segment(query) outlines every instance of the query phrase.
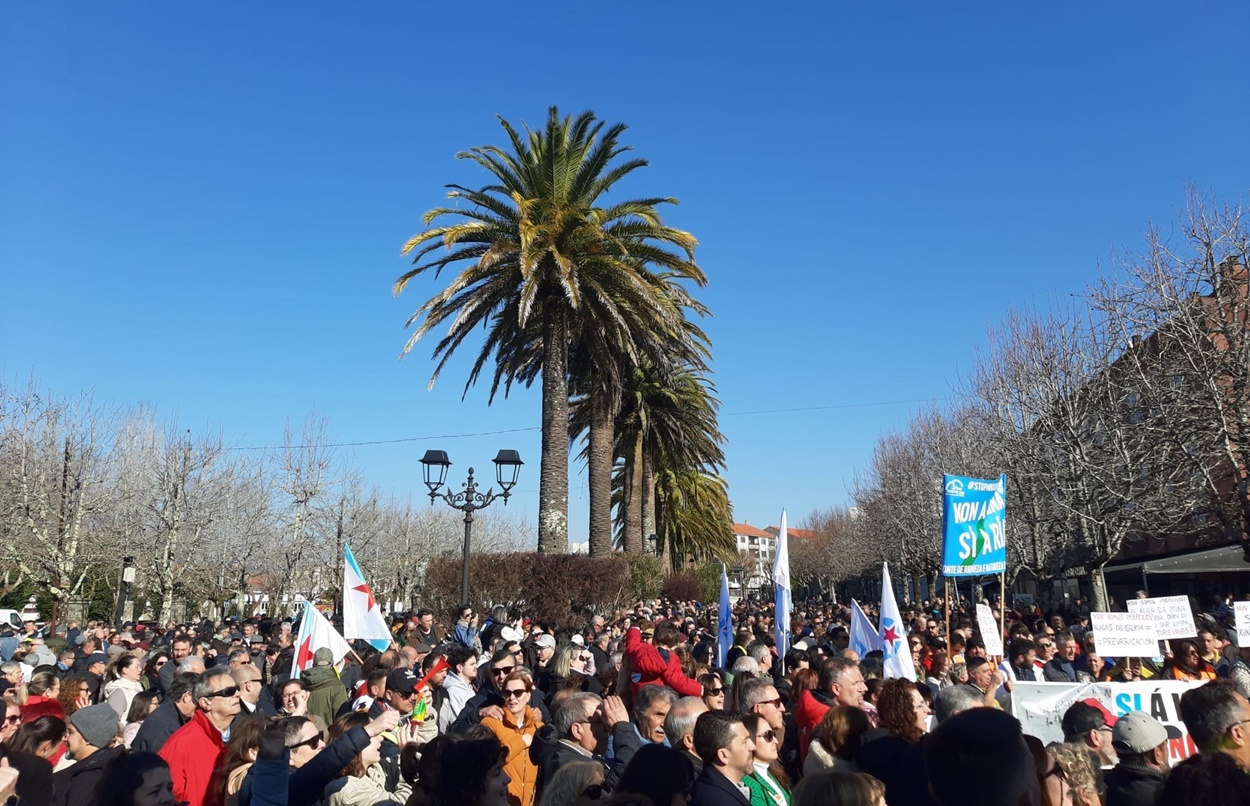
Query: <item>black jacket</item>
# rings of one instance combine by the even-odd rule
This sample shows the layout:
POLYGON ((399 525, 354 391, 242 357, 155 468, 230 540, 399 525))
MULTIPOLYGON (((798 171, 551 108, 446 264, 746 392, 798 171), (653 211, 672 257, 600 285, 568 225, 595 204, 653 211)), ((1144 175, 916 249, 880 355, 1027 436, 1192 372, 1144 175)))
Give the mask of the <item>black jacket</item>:
POLYGON ((98 789, 109 763, 125 754, 125 748, 99 749, 89 757, 52 775, 52 806, 92 806, 100 800, 98 789))
POLYGON ((705 765, 701 773, 691 786, 689 802, 690 806, 749 806, 750 801, 728 778, 715 767, 705 765))
POLYGON ((1104 780, 1106 791, 1106 806, 1153 806, 1165 782, 1167 772, 1140 765, 1122 762, 1116 767, 1104 774, 1104 780))
POLYGON ((574 761, 596 760, 604 767, 604 787, 610 791, 614 789, 629 762, 640 746, 640 740, 631 722, 621 722, 613 727, 614 757, 610 760, 598 755, 589 758, 585 755, 555 739, 553 725, 545 724, 539 731, 530 749, 532 759, 539 767, 539 791, 550 780, 557 770, 565 764, 574 761))
POLYGON ((929 793, 927 776, 922 772, 925 768, 924 740, 914 744, 879 729, 865 734, 862 744, 856 756, 856 763, 860 771, 878 778, 886 787, 886 802, 891 806, 930 806, 933 802, 929 793))
POLYGON ((51 803, 53 795, 53 772, 49 762, 33 754, 14 751, 0 744, 0 757, 8 760, 9 765, 18 771, 19 775, 16 793, 20 803, 41 804, 51 803))
POLYGON ((152 713, 144 719, 132 743, 131 751, 140 751, 156 753, 160 751, 169 737, 187 721, 177 709, 174 701, 166 697, 152 713))
MULTIPOLYGON (((1062 668, 1060 659, 1056 657, 1045 663, 1043 669, 1044 682, 1076 682, 1073 678, 1068 676, 1067 672, 1062 668)), ((1075 674, 1076 667, 1075 662, 1072 663, 1075 674)))

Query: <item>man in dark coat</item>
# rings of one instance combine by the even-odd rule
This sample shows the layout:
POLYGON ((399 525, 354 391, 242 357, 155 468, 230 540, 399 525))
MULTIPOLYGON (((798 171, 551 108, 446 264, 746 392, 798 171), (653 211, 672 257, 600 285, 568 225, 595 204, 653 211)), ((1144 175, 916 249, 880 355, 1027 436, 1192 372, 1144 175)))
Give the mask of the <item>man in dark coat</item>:
POLYGON ((1119 764, 1104 775, 1107 806, 1153 806, 1165 783, 1169 768, 1168 729, 1143 711, 1131 711, 1118 719, 1113 730, 1112 743, 1119 756, 1119 764))
POLYGON ((153 712, 144 719, 132 743, 131 750, 158 753, 168 738, 192 717, 196 708, 193 691, 199 676, 193 673, 181 673, 174 676, 170 684, 169 694, 153 712))
POLYGON ((69 753, 76 763, 52 775, 53 789, 51 803, 55 806, 92 806, 99 801, 99 786, 109 763, 126 753, 123 747, 109 747, 119 730, 119 719, 111 707, 105 703, 80 709, 69 717, 66 738, 69 753))
POLYGON ((571 696, 556 712, 552 724, 543 726, 531 747, 531 758, 539 767, 539 787, 552 778, 558 769, 569 762, 594 760, 604 767, 604 788, 610 791, 615 787, 630 760, 641 744, 621 698, 615 696, 602 699, 596 694, 583 692, 571 696), (610 759, 602 756, 610 735, 615 749, 610 759))
POLYGON ((6 760, 9 766, 18 771, 18 781, 16 791, 19 803, 51 803, 53 790, 52 768, 48 761, 30 753, 14 751, 0 744, 0 759, 6 760))
POLYGON ((753 771, 754 741, 739 717, 720 711, 711 711, 699 716, 694 732, 695 750, 703 762, 703 768, 690 790, 690 806, 750 806, 749 790, 740 782, 753 771))

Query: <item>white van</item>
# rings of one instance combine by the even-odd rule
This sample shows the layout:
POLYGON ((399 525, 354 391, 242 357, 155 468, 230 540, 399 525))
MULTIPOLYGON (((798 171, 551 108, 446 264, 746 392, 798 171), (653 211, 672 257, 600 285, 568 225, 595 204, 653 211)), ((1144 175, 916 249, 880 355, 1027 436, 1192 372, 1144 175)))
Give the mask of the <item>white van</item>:
POLYGON ((16 631, 20 633, 23 626, 23 620, 21 611, 10 609, 0 609, 0 631, 6 627, 11 627, 16 631))

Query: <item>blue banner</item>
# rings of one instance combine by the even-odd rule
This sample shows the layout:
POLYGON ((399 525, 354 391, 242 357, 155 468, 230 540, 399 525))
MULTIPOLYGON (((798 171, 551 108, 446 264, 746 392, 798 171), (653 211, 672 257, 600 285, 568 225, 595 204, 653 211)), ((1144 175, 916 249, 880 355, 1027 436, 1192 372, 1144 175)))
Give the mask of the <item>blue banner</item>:
POLYGON ((1003 573, 1006 568, 1006 474, 995 480, 988 480, 949 475, 944 475, 943 517, 944 533, 943 558, 943 575, 948 577, 977 576, 1003 573))

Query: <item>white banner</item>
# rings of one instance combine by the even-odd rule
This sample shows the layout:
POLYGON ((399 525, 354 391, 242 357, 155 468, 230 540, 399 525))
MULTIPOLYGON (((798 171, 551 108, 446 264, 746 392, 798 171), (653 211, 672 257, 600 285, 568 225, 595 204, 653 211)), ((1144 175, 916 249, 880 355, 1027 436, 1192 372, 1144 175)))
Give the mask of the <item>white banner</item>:
POLYGON ((1105 658, 1136 657, 1152 658, 1159 654, 1158 634, 1157 625, 1151 616, 1139 613, 1091 612, 1090 617, 1095 646, 1098 653, 1105 658))
POLYGON ((989 605, 984 603, 977 603, 976 608, 978 626, 985 645, 987 657, 1001 657, 1005 655, 1000 628, 989 605))
POLYGON ((1234 605, 1236 625, 1238 637, 1238 646, 1244 647, 1250 645, 1250 601, 1235 601, 1234 605))
POLYGON ((1175 596, 1128 600, 1126 604, 1129 612, 1147 614, 1155 620, 1159 640, 1165 640, 1196 637, 1197 632, 1188 596, 1175 596))
POLYGON ((1198 752, 1179 716, 1179 699, 1186 690, 1202 683, 1165 680, 1124 683, 1045 683, 1017 682, 1012 693, 1012 713, 1020 721, 1024 733, 1036 737, 1046 744, 1064 741, 1061 721, 1064 713, 1072 704, 1083 701, 1103 711, 1108 723, 1112 724, 1129 711, 1139 710, 1149 714, 1167 728, 1170 763, 1174 764, 1198 752))

